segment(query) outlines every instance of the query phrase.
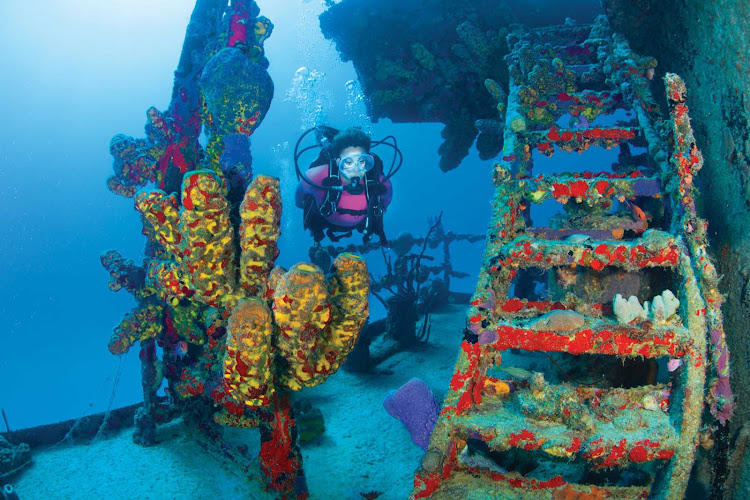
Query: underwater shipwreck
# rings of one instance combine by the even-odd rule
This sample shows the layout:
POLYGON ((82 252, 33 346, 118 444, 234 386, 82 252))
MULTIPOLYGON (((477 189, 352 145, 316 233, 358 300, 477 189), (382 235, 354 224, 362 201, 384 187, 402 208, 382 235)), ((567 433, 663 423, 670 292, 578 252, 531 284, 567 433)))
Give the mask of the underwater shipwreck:
POLYGON ((672 127, 667 138, 659 133, 648 84, 651 60, 634 55, 624 40, 611 33, 603 17, 592 26, 558 26, 509 35, 511 80, 507 97, 498 83, 488 79, 485 86, 498 100, 499 119, 505 123, 502 157, 494 171, 496 192, 483 267, 471 305, 455 373, 416 483, 414 498, 459 496, 463 487, 477 497, 563 498, 565 494, 607 498, 683 498, 699 441, 710 438, 700 435, 706 387, 710 413, 723 425, 733 412, 716 272, 706 250, 705 223, 695 215, 693 177, 703 164, 690 127, 684 83, 672 73, 664 77, 672 127), (576 383, 575 379, 552 382, 548 373, 535 372, 526 380, 502 380, 497 371, 506 348, 577 355, 576 365, 590 363, 627 371, 625 385, 604 378, 594 383, 576 383), (625 157, 612 172, 590 171, 534 175, 532 151, 551 156, 558 150, 585 154, 591 146, 628 148, 645 148, 649 154, 625 157), (568 472, 544 479, 462 465, 461 455, 472 442, 495 453, 521 450, 568 472), (532 269, 544 271, 546 282, 553 284, 543 301, 514 296, 514 284, 532 269), (552 199, 564 205, 565 217, 556 217, 549 227, 534 226, 532 205, 552 199), (622 109, 632 111, 632 118, 598 126, 596 120, 622 109), (643 377, 635 366, 619 363, 632 358, 650 366, 643 377), (655 383, 658 368, 674 373, 667 383, 655 383), (627 471, 629 486, 617 486, 625 476, 614 479, 616 469, 627 471), (611 485, 598 485, 598 470, 606 470, 611 485), (575 127, 558 125, 564 115, 577 119, 575 127), (618 201, 631 207, 635 215, 615 208, 618 201), (659 368, 655 360, 667 360, 659 368))
MULTIPOLYGON (((117 134, 110 144, 115 169, 107 184, 112 193, 132 199, 148 241, 141 265, 110 249, 100 259, 110 275, 109 289, 130 292, 138 303, 116 327, 108 347, 115 356, 137 348, 141 365, 143 404, 94 420, 92 433, 132 418, 136 444, 154 446, 156 427, 181 417, 212 448, 250 477, 260 475, 270 498, 308 498, 297 419, 307 410, 291 404, 291 394, 323 383, 341 368, 366 373, 377 360, 368 349, 374 330, 394 340, 395 349, 407 349, 429 340, 429 304, 449 300, 450 277, 463 277, 450 263, 449 243, 459 240, 486 244, 473 296, 466 298, 465 329, 454 333, 457 359, 446 397, 428 418, 422 462, 414 464, 413 498, 532 498, 547 499, 744 498, 747 434, 734 413, 747 411, 730 386, 730 348, 740 320, 725 320, 727 299, 738 293, 720 280, 734 268, 713 247, 721 241, 701 215, 704 157, 699 146, 707 130, 694 130, 689 107, 693 93, 686 75, 660 71, 655 57, 635 52, 625 35, 640 34, 645 24, 634 23, 648 2, 629 13, 618 1, 603 1, 605 14, 588 21, 531 27, 518 23, 512 10, 484 0, 451 7, 437 0, 429 2, 430 20, 394 12, 391 18, 357 0, 332 1, 320 18, 321 28, 358 72, 370 116, 400 122, 445 123, 438 170, 456 169, 473 145, 484 160, 492 160, 492 213, 485 236, 444 232, 438 216, 423 239, 411 238, 379 281, 370 273, 365 256, 380 244, 310 249, 312 263, 300 262, 287 270, 278 265, 282 202, 278 178, 253 174, 250 136, 262 124, 275 93, 263 47, 274 28, 253 0, 199 0, 192 13, 167 110, 148 108, 144 139, 117 134), (225 427, 260 428, 259 456, 250 456, 224 440, 225 427), (370 297, 380 300, 389 314, 382 322, 368 323, 370 297), (444 264, 428 264, 423 253, 427 244, 444 246, 444 264), (557 171, 552 158, 576 153, 575 171, 557 171), (367 39, 351 37, 351 22, 375 26, 367 39), (535 361, 525 368, 504 365, 505 353, 535 361), (600 163, 595 149, 619 150, 616 163, 600 163), (397 27, 400 35, 385 49, 377 34, 397 27), (439 21, 446 30, 424 29, 439 21), (156 394, 166 379, 166 397, 156 394)), ((8 432, 0 450, 13 450, 14 466, 28 459, 30 434, 8 432)))

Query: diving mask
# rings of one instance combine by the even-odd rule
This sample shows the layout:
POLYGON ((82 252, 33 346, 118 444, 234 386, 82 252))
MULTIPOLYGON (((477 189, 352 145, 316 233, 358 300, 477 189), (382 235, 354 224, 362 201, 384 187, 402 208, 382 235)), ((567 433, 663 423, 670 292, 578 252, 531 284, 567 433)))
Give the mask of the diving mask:
POLYGON ((365 172, 369 171, 374 165, 374 158, 371 154, 361 153, 357 153, 338 159, 338 166, 341 172, 348 177, 352 177, 355 173, 361 175, 365 172))

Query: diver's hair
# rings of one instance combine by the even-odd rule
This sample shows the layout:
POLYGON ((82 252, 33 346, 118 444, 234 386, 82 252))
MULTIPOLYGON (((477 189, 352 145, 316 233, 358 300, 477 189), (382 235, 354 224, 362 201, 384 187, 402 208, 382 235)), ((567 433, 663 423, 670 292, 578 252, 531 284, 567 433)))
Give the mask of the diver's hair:
POLYGON ((342 150, 351 147, 362 147, 369 153, 371 145, 371 137, 363 131, 360 127, 350 127, 340 132, 333 138, 330 149, 334 156, 338 156, 342 150))

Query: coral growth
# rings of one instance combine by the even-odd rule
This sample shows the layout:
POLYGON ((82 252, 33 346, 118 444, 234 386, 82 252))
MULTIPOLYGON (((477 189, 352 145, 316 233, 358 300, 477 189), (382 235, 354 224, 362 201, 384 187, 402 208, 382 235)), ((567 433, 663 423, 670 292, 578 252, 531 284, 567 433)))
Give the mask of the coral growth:
POLYGON ((390 415, 400 420, 406 427, 414 443, 426 451, 432 431, 438 416, 439 407, 430 388, 420 378, 412 378, 397 390, 389 392, 384 401, 383 405, 390 415))
POLYGON ((25 443, 13 444, 0 434, 0 477, 4 477, 9 474, 18 470, 31 460, 31 451, 29 445, 25 443))
POLYGON ((184 174, 197 168, 204 160, 206 154, 198 141, 204 125, 210 133, 209 164, 218 173, 222 172, 222 153, 229 153, 224 159, 224 173, 231 179, 246 184, 251 174, 248 136, 260 125, 268 109, 273 93, 273 84, 266 70, 268 62, 265 58, 262 44, 269 36, 273 27, 269 20, 260 15, 256 2, 241 0, 228 5, 217 2, 198 3, 193 12, 175 77, 170 104, 164 113, 153 107, 147 109, 146 137, 140 139, 120 134, 111 139, 110 151, 114 159, 114 174, 106 181, 111 192, 132 198, 140 188, 151 182, 169 194, 178 189, 184 174), (244 141, 234 137, 223 138, 238 134, 245 136, 244 141), (227 14, 220 23, 222 12, 227 14))
MULTIPOLYGON (((395 122, 439 122, 446 125, 441 134, 444 140, 439 149, 441 170, 454 169, 468 153, 478 133, 473 124, 479 119, 495 119, 498 102, 484 88, 484 79, 507 80, 504 66, 493 63, 500 60, 507 51, 503 32, 515 17, 508 7, 499 2, 447 2, 432 0, 414 5, 407 3, 395 9, 375 9, 367 2, 350 0, 332 5, 320 17, 321 30, 326 37, 335 41, 343 59, 354 61, 367 101, 368 113, 375 121, 384 116, 395 122), (410 9, 432 13, 428 15, 416 15, 410 9)), ((481 153, 486 158, 499 151, 497 134, 487 134, 478 145, 481 153)))
MULTIPOLYGON (((262 426, 269 441, 278 444, 294 435, 291 409, 284 406, 285 390, 297 390, 319 384, 335 372, 353 347, 368 313, 369 278, 364 260, 352 254, 342 253, 333 262, 334 274, 328 279, 316 265, 296 264, 288 272, 272 265, 278 254, 281 206, 278 179, 262 176, 254 178, 239 208, 240 230, 235 233, 230 217, 230 202, 225 198, 222 180, 213 170, 195 170, 184 177, 180 208, 175 197, 158 190, 140 192, 136 197, 136 208, 141 212, 160 259, 150 260, 147 287, 151 292, 117 330, 109 349, 114 353, 124 353, 134 342, 155 339, 176 353, 180 342, 204 347, 193 357, 187 347, 172 367, 173 388, 180 397, 208 396, 223 409, 214 415, 216 423, 235 426, 262 426), (205 332, 199 327, 199 319, 204 318, 205 332), (268 418, 255 414, 258 410, 268 418)), ((294 488, 279 478, 290 470, 276 469, 274 463, 262 462, 274 488, 294 488)), ((295 442, 284 442, 295 458, 286 464, 293 469, 302 465, 295 442)), ((107 260, 117 284, 123 280, 116 270, 127 267, 125 262, 115 266, 110 255, 107 260)), ((150 429, 145 414, 141 417, 144 429, 150 429)), ((146 355, 150 367, 156 366, 156 359, 146 355)), ((150 376, 148 387, 154 387, 157 378, 150 376)), ((151 367, 145 373, 155 373, 151 367)))
POLYGON ((623 38, 610 31, 603 15, 594 25, 578 26, 574 23, 510 34, 510 80, 502 161, 495 166, 495 211, 489 227, 484 263, 467 316, 464 338, 451 382, 428 448, 442 455, 442 467, 421 468, 416 474, 412 499, 448 496, 470 484, 476 497, 572 498, 645 497, 683 498, 700 442, 706 450, 726 437, 720 429, 714 442, 705 426, 713 423, 704 410, 704 389, 708 389, 709 407, 719 423, 731 413, 731 390, 720 378, 728 374, 716 274, 709 258, 704 222, 696 216, 693 177, 703 164, 687 118, 684 84, 673 74, 665 78, 671 123, 660 116, 649 90, 654 61, 634 55, 623 38), (551 155, 556 150, 584 152, 592 145, 609 147, 623 143, 646 148, 651 158, 642 171, 624 147, 614 173, 535 175, 531 150, 551 155), (512 349, 543 352, 553 365, 510 381, 492 378, 490 369, 500 369, 498 353, 512 349), (551 227, 533 227, 528 205, 555 198, 566 211, 553 219, 551 227), (547 275, 545 298, 521 295, 531 271, 547 275), (627 108, 637 119, 604 128, 591 123, 600 114, 611 115, 619 108, 627 108), (598 361, 583 373, 603 375, 595 382, 581 382, 558 363, 579 368, 592 358, 598 361), (499 472, 485 460, 463 460, 466 450, 478 449, 510 469, 499 472), (658 358, 667 358, 669 384, 657 384, 658 358), (606 490, 590 486, 595 470, 608 479, 606 490), (724 363, 715 362, 716 379, 706 382, 708 355, 724 363), (562 109, 573 117, 569 129, 558 125, 562 109), (558 459, 579 463, 587 472, 574 473, 558 459), (609 212, 618 200, 633 216, 609 212), (568 379, 551 379, 555 367, 568 379), (633 482, 628 476, 636 470, 643 478, 633 482), (642 305, 637 297, 655 297, 642 305), (622 362, 629 368, 616 376, 622 362), (679 300, 665 285, 678 290, 679 300), (663 460, 664 467, 648 464, 663 460))
POLYGON ((226 47, 213 56, 206 64, 201 77, 201 87, 204 93, 206 118, 209 139, 207 150, 214 170, 228 172, 232 170, 238 171, 241 161, 238 157, 244 151, 249 152, 249 141, 239 142, 235 136, 250 136, 264 118, 270 106, 274 88, 270 77, 264 66, 247 58, 239 48, 226 47), (237 150, 232 152, 232 146, 237 150))
MULTIPOLYGON (((142 198, 153 200, 147 220, 153 224, 153 234, 168 234, 181 245, 170 245, 172 275, 187 287, 184 295, 207 306, 217 308, 229 317, 224 379, 226 393, 235 401, 250 406, 267 406, 274 391, 273 372, 277 373, 280 383, 293 391, 319 383, 336 370, 352 346, 367 314, 367 297, 369 282, 364 261, 355 255, 343 253, 334 261, 335 277, 328 283, 319 267, 308 264, 297 264, 287 272, 272 272, 274 259, 278 256, 277 243, 281 208, 278 180, 260 175, 253 180, 240 207, 239 258, 235 255, 235 235, 229 217, 229 205, 223 195, 219 178, 211 170, 198 170, 185 177, 178 228, 173 227, 177 218, 155 211, 153 207, 172 207, 165 193, 152 192, 142 198), (275 355, 284 359, 283 369, 270 367, 275 355), (236 260, 241 264, 238 272, 234 267, 236 260)), ((171 280, 153 283, 157 289, 169 289, 171 280)))
POLYGON ((242 298, 233 309, 227 325, 226 351, 224 359, 224 385, 225 391, 235 404, 251 406, 268 406, 274 390, 273 374, 271 364, 275 353, 272 336, 272 316, 267 304, 261 298, 242 298))
POLYGON ((260 466, 269 487, 282 497, 308 497, 289 392, 320 383, 336 371, 354 345, 368 313, 369 276, 363 258, 343 253, 333 262, 334 272, 327 278, 317 266, 299 263, 288 272, 274 265, 280 233, 281 203, 278 179, 260 175, 253 179, 249 137, 264 120, 273 96, 273 85, 262 45, 274 27, 252 0, 198 2, 192 15, 175 80, 172 101, 166 113, 149 108, 146 140, 117 135, 112 141, 115 175, 107 181, 112 192, 133 198, 148 240, 142 268, 111 251, 102 256, 102 263, 110 271, 112 290, 127 289, 139 303, 121 322, 110 341, 110 352, 121 355, 139 341, 144 404, 138 413, 135 441, 144 445, 154 444, 156 425, 180 412, 223 448, 216 424, 261 428, 260 466), (155 396, 164 376, 170 397, 164 403, 155 396), (205 151, 198 141, 199 132, 205 127, 209 141, 205 151), (157 189, 139 189, 152 181, 157 189), (164 350, 161 361, 158 357, 157 345, 164 350))

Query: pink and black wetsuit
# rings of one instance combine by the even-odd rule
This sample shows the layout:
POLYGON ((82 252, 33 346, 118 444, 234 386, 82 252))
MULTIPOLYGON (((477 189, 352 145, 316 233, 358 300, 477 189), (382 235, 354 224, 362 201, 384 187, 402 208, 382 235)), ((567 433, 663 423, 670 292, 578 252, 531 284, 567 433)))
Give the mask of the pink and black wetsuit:
MULTIPOLYGON (((336 211, 329 216, 323 218, 327 224, 337 230, 345 230, 355 229, 367 216, 368 202, 366 193, 352 194, 343 189, 338 200, 336 211)), ((311 195, 314 200, 316 213, 326 198, 327 190, 317 188, 301 180, 297 188, 295 199, 297 208, 305 208, 307 200, 311 195)), ((328 164, 324 164, 309 168, 305 173, 308 179, 314 184, 322 185, 328 175, 329 169, 328 164)), ((384 191, 380 196, 380 206, 384 211, 392 200, 392 188, 391 181, 386 179, 381 172, 379 179, 384 191)), ((360 184, 364 183, 364 178, 360 180, 360 184)))

